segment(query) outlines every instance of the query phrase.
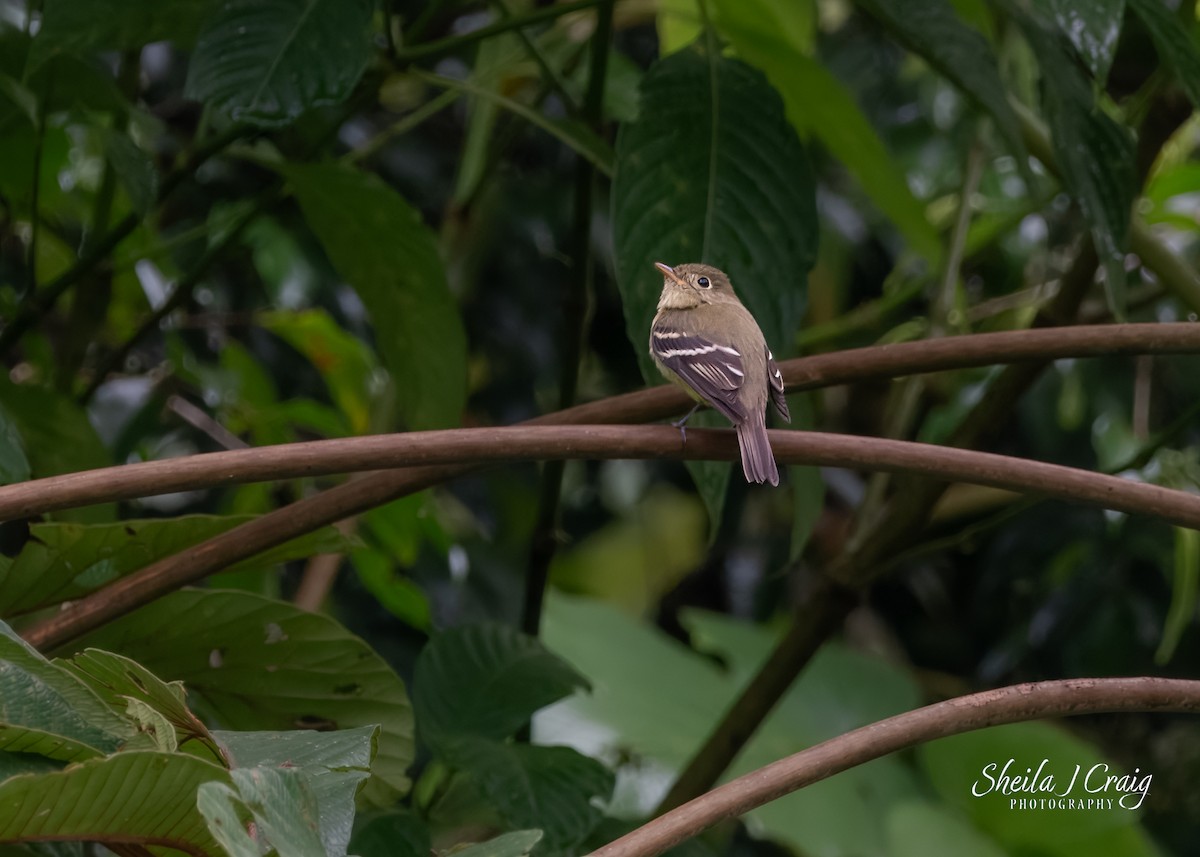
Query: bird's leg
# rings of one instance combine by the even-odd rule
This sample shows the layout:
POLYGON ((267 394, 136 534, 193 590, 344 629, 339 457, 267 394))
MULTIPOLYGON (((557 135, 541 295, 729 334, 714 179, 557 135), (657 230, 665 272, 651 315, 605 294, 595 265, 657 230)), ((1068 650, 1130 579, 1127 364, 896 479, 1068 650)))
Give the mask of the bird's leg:
POLYGON ((683 444, 686 445, 686 430, 685 425, 692 415, 700 408, 702 403, 697 402, 689 412, 680 419, 671 424, 680 429, 683 444))

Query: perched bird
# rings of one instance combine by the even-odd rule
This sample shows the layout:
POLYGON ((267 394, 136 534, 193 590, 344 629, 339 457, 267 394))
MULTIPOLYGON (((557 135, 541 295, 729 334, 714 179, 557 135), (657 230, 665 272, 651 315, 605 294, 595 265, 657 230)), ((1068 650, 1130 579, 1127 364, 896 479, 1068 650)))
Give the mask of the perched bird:
POLYGON ((784 420, 790 421, 781 373, 754 318, 737 297, 726 274, 712 266, 692 263, 672 267, 657 261, 656 266, 664 275, 664 284, 650 332, 649 352, 665 377, 682 387, 698 404, 677 425, 682 426, 701 403, 707 403, 731 421, 736 428, 745 477, 749 481, 778 485, 778 472, 765 428, 765 413, 768 397, 784 420))

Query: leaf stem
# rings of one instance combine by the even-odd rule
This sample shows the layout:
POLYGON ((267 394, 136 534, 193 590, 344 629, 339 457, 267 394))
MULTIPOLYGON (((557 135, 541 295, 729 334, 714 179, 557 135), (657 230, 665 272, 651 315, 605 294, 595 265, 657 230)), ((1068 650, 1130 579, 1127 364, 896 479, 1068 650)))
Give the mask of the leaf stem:
POLYGON ((614 157, 610 147, 600 138, 583 125, 571 125, 555 122, 537 111, 517 101, 467 81, 462 81, 416 69, 414 76, 438 87, 460 91, 494 103, 525 119, 535 126, 556 138, 578 155, 588 160, 607 177, 612 177, 614 157))
POLYGON ((407 63, 435 58, 458 50, 501 33, 524 28, 609 2, 611 0, 576 0, 576 2, 542 7, 521 16, 508 18, 463 34, 400 50, 395 57, 398 62, 407 63))

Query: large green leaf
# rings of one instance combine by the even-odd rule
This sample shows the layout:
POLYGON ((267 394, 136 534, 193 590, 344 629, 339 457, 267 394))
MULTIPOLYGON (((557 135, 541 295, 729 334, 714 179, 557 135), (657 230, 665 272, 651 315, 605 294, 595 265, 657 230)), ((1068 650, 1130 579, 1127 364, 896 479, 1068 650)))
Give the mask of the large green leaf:
MULTIPOLYGON (((632 755, 638 762, 621 771, 613 812, 627 816, 647 813, 654 805, 670 775, 690 758, 773 648, 777 636, 764 628, 707 613, 688 613, 685 622, 703 655, 604 604, 560 597, 548 600, 544 638, 595 681, 593 694, 578 695, 540 714, 535 722, 534 737, 542 743, 567 743, 593 756, 632 755)), ((849 730, 917 706, 920 698, 912 680, 881 660, 862 655, 835 644, 827 644, 743 750, 729 775, 741 774, 849 730)), ((919 782, 897 758, 880 759, 761 806, 751 814, 751 823, 802 853, 844 855, 886 853, 885 809, 892 803, 910 799, 919 782)))
POLYGON ((536 850, 542 854, 573 853, 605 814, 596 802, 608 803, 613 789, 615 776, 605 766, 571 748, 536 746, 475 739, 458 743, 448 760, 456 767, 469 773, 486 798, 498 811, 507 824, 515 828, 537 826, 543 830, 544 838, 536 850))
POLYGON ((196 792, 206 782, 229 782, 229 774, 224 768, 183 753, 131 752, 85 761, 59 772, 19 775, 0 783, 0 843, 24 840, 69 839, 113 843, 165 846, 196 855, 223 857, 224 853, 211 835, 196 807, 196 792))
MULTIPOLYGON (((226 516, 194 515, 171 519, 130 520, 112 524, 35 524, 29 529, 31 537, 14 560, 0 555, 0 615, 11 616, 85 595, 143 567, 227 531, 250 520, 254 516, 226 516)), ((268 568, 274 564, 322 553, 342 552, 354 543, 331 526, 300 537, 227 569, 268 568)))
POLYGON ((887 815, 888 854, 892 857, 1005 857, 1006 853, 992 840, 948 809, 926 802, 916 800, 893 807, 887 815))
MULTIPOLYGON (((25 384, 14 384, 3 373, 0 377, 0 404, 21 437, 32 475, 37 478, 106 466, 112 463, 109 454, 83 410, 70 400, 46 388, 25 384)), ((58 514, 56 517, 87 521, 111 521, 115 511, 111 503, 58 514)))
POLYGON ((91 689, 68 670, 50 662, 16 635, 7 625, 0 623, 0 750, 37 754, 64 761, 76 761, 114 751, 133 736, 134 729, 111 710, 91 689))
POLYGON ((1124 260, 1136 187, 1133 141, 1128 131, 1103 112, 1096 102, 1091 85, 1065 51, 1060 41, 1032 19, 1022 19, 1026 35, 1037 56, 1041 71, 1042 109, 1048 123, 1059 171, 1066 189, 1077 199, 1089 223, 1097 251, 1106 271, 1106 287, 1111 308, 1118 317, 1124 317, 1125 279, 1124 260))
POLYGON ((95 49, 126 50, 143 47, 146 43, 168 40, 187 46, 193 42, 203 20, 219 6, 218 0, 173 0, 169 4, 143 0, 45 0, 42 9, 41 26, 33 43, 31 62, 54 51, 83 52, 95 49))
POLYGON ((1128 0, 1130 8, 1138 15, 1153 40, 1160 59, 1174 70, 1183 88, 1194 106, 1200 107, 1200 55, 1194 38, 1183 25, 1177 14, 1169 9, 1161 0, 1128 0))
POLYGON ((804 52, 802 44, 788 38, 789 29, 765 27, 766 21, 752 19, 743 25, 722 30, 742 58, 763 71, 782 97, 788 119, 799 132, 819 140, 832 157, 840 161, 857 180, 864 193, 892 223, 912 248, 933 266, 939 264, 942 251, 940 238, 908 185, 903 168, 892 156, 846 86, 829 70, 804 52), (754 23, 765 24, 756 29, 750 27, 754 23))
POLYGON ((204 744, 216 759, 221 758, 216 743, 205 725, 186 705, 186 692, 180 682, 164 682, 140 664, 121 655, 94 649, 90 649, 58 663, 89 686, 114 710, 122 710, 131 702, 143 703, 159 713, 173 731, 176 746, 191 740, 197 740, 204 744))
POLYGON ((186 88, 187 97, 207 102, 239 120, 267 127, 286 124, 309 108, 342 102, 356 84, 370 57, 368 34, 374 5, 370 0, 226 0, 219 13, 209 20, 199 36, 191 62, 186 88))
POLYGON ((299 771, 273 768, 254 768, 231 770, 232 786, 215 782, 201 785, 198 796, 198 807, 205 816, 213 833, 222 839, 222 843, 233 853, 253 853, 244 845, 249 836, 245 830, 232 828, 228 820, 238 817, 239 811, 249 811, 254 821, 255 839, 264 851, 295 857, 344 857, 346 850, 325 852, 320 829, 320 809, 311 788, 299 771))
POLYGON ((982 34, 959 19, 948 0, 909 0, 903 4, 879 0, 857 0, 863 7, 910 49, 921 56, 971 98, 993 117, 1001 134, 1007 141, 1013 153, 1024 163, 1026 153, 1017 118, 1009 102, 1000 75, 997 60, 987 40, 982 34))
POLYGON ((434 637, 421 652, 414 673, 413 703, 422 740, 436 749, 448 748, 464 737, 508 738, 539 709, 572 694, 578 688, 587 688, 587 681, 568 664, 547 649, 536 639, 499 623, 484 623, 450 629, 434 637))
POLYGON ((223 727, 242 729, 289 729, 306 723, 343 728, 380 724, 379 749, 368 786, 376 800, 385 796, 384 785, 395 791, 407 790, 406 770, 412 760, 412 712, 402 681, 373 650, 331 618, 245 592, 182 590, 129 614, 81 640, 77 647, 92 646, 129 655, 164 679, 184 681, 197 711, 210 713, 223 727))
MULTIPOLYGON (((622 126, 617 145, 618 167, 613 189, 614 246, 628 335, 637 352, 644 377, 651 382, 661 378, 647 352, 648 332, 663 282, 653 263, 708 262, 726 271, 777 355, 787 354, 805 306, 807 274, 816 251, 815 185, 803 148, 784 116, 781 100, 760 72, 741 62, 694 49, 682 51, 658 61, 642 79, 642 114, 637 122, 622 126)), ((726 463, 694 462, 689 464, 714 522, 719 520, 730 468, 726 463)))
POLYGON ((355 288, 369 312, 383 360, 392 375, 405 424, 410 429, 444 428, 458 424, 466 393, 466 339, 458 309, 450 293, 434 235, 422 222, 418 212, 378 178, 341 165, 292 165, 283 169, 310 225, 339 273, 355 288))
POLYGON ((325 855, 346 855, 355 814, 355 796, 359 786, 370 774, 370 767, 375 751, 379 727, 368 726, 332 732, 297 730, 282 732, 217 732, 213 735, 225 748, 234 771, 234 780, 242 801, 258 814, 254 803, 248 796, 237 769, 285 769, 289 774, 298 776, 314 799, 319 821, 318 833, 325 855))
MULTIPOLYGON (((1139 814, 1119 806, 1116 791, 1088 793, 1084 787, 1086 776, 1095 765, 1107 765, 1095 748, 1059 728, 1044 723, 1021 723, 962 734, 921 745, 916 756, 942 799, 961 810, 980 829, 984 831, 1008 853, 1035 853, 1052 857, 1086 854, 1098 857, 1147 857, 1158 852, 1138 823, 1139 814), (1059 796, 1081 799, 1112 798, 1113 803, 1071 813, 1071 824, 1064 824, 1061 811, 1020 809, 1018 801, 1059 796), (991 787, 1008 764, 1008 776, 1028 776, 1041 769, 1040 784, 1046 776, 1053 776, 1053 794, 1020 792, 1006 795, 991 787), (1078 765, 1079 777, 1072 782, 1078 765)), ((1105 768, 1099 772, 1103 775, 1119 771, 1105 768)))
POLYGON ((1060 28, 1086 63, 1097 81, 1103 84, 1107 77, 1120 35, 1126 0, 1051 0, 1050 5, 1052 13, 1060 28))

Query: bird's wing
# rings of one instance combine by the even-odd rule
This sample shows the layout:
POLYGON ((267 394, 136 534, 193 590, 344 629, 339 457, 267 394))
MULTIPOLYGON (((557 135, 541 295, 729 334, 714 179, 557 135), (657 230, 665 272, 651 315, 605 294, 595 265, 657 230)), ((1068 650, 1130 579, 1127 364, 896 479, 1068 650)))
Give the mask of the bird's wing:
POLYGON ((779 368, 769 348, 766 350, 768 377, 769 378, 771 399, 776 409, 782 418, 790 423, 790 415, 785 395, 783 379, 779 368))
POLYGON ((743 356, 734 347, 712 341, 704 335, 660 326, 652 328, 650 343, 651 353, 663 366, 675 374, 698 395, 734 423, 743 422, 748 414, 736 395, 744 380, 743 356))

